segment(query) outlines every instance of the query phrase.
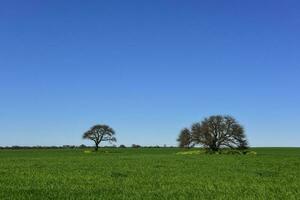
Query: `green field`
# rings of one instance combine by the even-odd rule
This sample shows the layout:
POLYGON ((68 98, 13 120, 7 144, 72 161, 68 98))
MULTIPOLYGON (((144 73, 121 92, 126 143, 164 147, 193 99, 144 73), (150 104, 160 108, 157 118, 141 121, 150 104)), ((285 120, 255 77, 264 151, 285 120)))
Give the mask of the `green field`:
POLYGON ((138 149, 128 148, 124 149, 116 148, 102 149, 97 153, 85 153, 83 149, 69 150, 56 150, 52 149, 46 150, 0 150, 0 199, 37 199, 41 200, 50 199, 145 199, 151 200, 158 199, 266 199, 300 199, 300 148, 254 148, 258 155, 179 155, 175 153, 183 150, 175 148, 142 148, 138 149))

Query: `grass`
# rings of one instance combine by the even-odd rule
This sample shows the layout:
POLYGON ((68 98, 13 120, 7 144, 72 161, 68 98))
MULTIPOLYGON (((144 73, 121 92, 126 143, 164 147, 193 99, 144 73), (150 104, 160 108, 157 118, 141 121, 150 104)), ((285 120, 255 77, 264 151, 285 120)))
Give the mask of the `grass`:
POLYGON ((139 149, 128 148, 124 149, 102 149, 97 154, 86 150, 0 150, 0 199, 21 199, 85 199, 147 199, 151 200, 158 199, 253 199, 300 199, 300 148, 254 148, 258 155, 205 155, 192 149, 193 153, 177 153, 183 151, 177 148, 139 149))

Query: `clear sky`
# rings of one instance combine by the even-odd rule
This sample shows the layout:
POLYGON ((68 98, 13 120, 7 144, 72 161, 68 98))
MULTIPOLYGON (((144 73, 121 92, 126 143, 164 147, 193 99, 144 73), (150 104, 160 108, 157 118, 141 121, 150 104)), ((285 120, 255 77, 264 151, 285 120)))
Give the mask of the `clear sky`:
POLYGON ((300 146, 300 2, 296 0, 292 1, 262 0, 223 0, 191 1, 187 0, 153 1, 75 1, 51 0, 47 1, 31 0, 26 1, 2 0, 0 4, 0 146, 13 145, 37 145, 92 144, 81 139, 82 133, 93 125, 99 123, 105 123, 113 127, 117 133, 118 144, 166 145, 176 145, 176 139, 180 129, 213 114, 230 114, 245 126, 247 136, 252 146, 300 146))

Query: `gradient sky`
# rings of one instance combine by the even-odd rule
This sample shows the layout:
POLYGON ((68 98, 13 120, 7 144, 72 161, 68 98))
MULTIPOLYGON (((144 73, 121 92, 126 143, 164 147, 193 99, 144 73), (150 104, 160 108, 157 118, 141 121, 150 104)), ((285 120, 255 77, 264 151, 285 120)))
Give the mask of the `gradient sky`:
POLYGON ((165 1, 74 1, 51 0, 47 1, 31 0, 25 1, 1 0, 0 5, 0 146, 13 145, 34 145, 93 144, 81 139, 82 133, 93 125, 99 123, 107 123, 117 131, 118 144, 130 145, 134 143, 144 145, 176 145, 176 139, 180 129, 213 114, 231 114, 244 126, 251 146, 300 146, 300 1, 250 0, 165 1))

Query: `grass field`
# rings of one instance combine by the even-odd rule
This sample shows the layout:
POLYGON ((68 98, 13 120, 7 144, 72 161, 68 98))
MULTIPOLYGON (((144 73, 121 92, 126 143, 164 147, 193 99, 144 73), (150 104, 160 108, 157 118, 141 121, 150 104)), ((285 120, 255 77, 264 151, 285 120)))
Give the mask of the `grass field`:
POLYGON ((50 199, 145 199, 153 200, 158 199, 268 199, 300 199, 300 148, 255 148, 257 155, 187 155, 179 155, 175 153, 183 150, 175 148, 166 148, 148 149, 144 148, 136 149, 129 148, 123 149, 112 148, 110 149, 102 149, 97 153, 86 153, 82 150, 0 150, 0 199, 37 199, 41 200, 50 199))

